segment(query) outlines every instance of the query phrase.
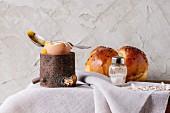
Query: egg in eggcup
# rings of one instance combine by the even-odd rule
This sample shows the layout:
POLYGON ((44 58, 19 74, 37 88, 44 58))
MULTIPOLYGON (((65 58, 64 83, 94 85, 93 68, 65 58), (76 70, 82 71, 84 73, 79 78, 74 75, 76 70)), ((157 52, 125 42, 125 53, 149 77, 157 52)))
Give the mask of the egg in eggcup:
POLYGON ((46 42, 44 48, 41 52, 40 57, 40 85, 44 87, 48 87, 52 88, 57 87, 67 87, 76 86, 77 78, 77 77, 75 73, 75 53, 73 52, 71 52, 72 47, 69 43, 59 42, 53 42, 55 43, 50 42, 46 42))

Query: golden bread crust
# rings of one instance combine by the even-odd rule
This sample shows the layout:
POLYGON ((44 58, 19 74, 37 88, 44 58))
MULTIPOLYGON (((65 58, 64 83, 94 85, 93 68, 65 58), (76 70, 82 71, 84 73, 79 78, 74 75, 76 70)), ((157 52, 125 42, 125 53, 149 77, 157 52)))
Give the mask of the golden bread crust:
POLYGON ((97 72, 105 75, 108 76, 109 74, 108 70, 110 65, 111 65, 111 58, 114 56, 118 56, 118 54, 114 49, 105 47, 104 46, 100 46, 96 48, 90 53, 90 56, 85 65, 85 70, 88 71, 93 72, 97 72))
POLYGON ((129 46, 125 46, 121 48, 117 50, 117 51, 119 55, 124 57, 125 59, 125 64, 127 67, 127 73, 128 71, 126 81, 134 81, 138 80, 139 81, 143 81, 147 79, 148 78, 148 74, 146 72, 148 69, 148 61, 146 56, 144 52, 143 52, 137 48, 129 46))

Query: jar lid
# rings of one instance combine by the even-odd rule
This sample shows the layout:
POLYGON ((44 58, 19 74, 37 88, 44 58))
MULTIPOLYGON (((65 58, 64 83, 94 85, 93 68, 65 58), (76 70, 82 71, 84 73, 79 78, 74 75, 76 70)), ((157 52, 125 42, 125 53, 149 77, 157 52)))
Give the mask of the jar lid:
POLYGON ((112 63, 117 64, 125 65, 124 64, 125 62, 124 57, 116 56, 114 57, 112 57, 112 63))

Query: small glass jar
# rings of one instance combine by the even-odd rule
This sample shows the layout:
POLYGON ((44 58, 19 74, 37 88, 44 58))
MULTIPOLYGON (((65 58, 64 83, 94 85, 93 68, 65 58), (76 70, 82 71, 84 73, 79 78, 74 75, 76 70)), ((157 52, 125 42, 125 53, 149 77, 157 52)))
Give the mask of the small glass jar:
POLYGON ((113 84, 117 86, 121 86, 120 87, 124 85, 125 83, 127 72, 127 68, 124 61, 124 58, 119 56, 115 56, 117 57, 112 57, 112 63, 109 67, 109 76, 113 84))

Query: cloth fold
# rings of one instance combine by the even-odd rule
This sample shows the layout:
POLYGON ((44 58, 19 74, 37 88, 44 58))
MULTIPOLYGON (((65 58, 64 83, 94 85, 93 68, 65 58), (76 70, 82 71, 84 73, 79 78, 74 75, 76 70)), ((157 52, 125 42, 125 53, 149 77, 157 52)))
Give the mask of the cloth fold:
MULTIPOLYGON (((169 96, 169 91, 136 91, 128 90, 129 83, 126 84, 126 87, 117 87, 112 84, 110 79, 107 77, 97 73, 88 72, 76 71, 78 78, 78 83, 77 87, 65 88, 50 88, 40 87, 39 84, 34 85, 30 84, 27 88, 20 92, 7 98, 5 102, 1 105, 0 109, 0 113, 66 113, 64 112, 71 113, 127 113, 163 113, 165 112, 169 96)), ((148 84, 153 84, 151 83, 140 83, 136 82, 135 84, 145 85, 148 84)))
MULTIPOLYGON (((91 84, 97 87, 94 87, 95 91, 94 95, 99 93, 101 92, 104 96, 107 102, 112 113, 139 113, 144 105, 148 98, 154 91, 144 91, 146 92, 133 91, 126 89, 117 87, 112 84, 109 78, 104 76, 100 74, 93 73, 94 75, 88 73, 90 72, 79 72, 78 70, 77 74, 80 76, 78 76, 78 80, 82 81, 86 83, 91 84)), ((100 111, 95 113, 103 113, 102 109, 95 109, 100 111)), ((99 98, 97 99, 100 100, 100 96, 99 96, 95 98, 99 98)), ((102 102, 103 101, 99 101, 101 104, 102 102)), ((94 102, 97 103, 99 103, 98 102, 94 102)))

